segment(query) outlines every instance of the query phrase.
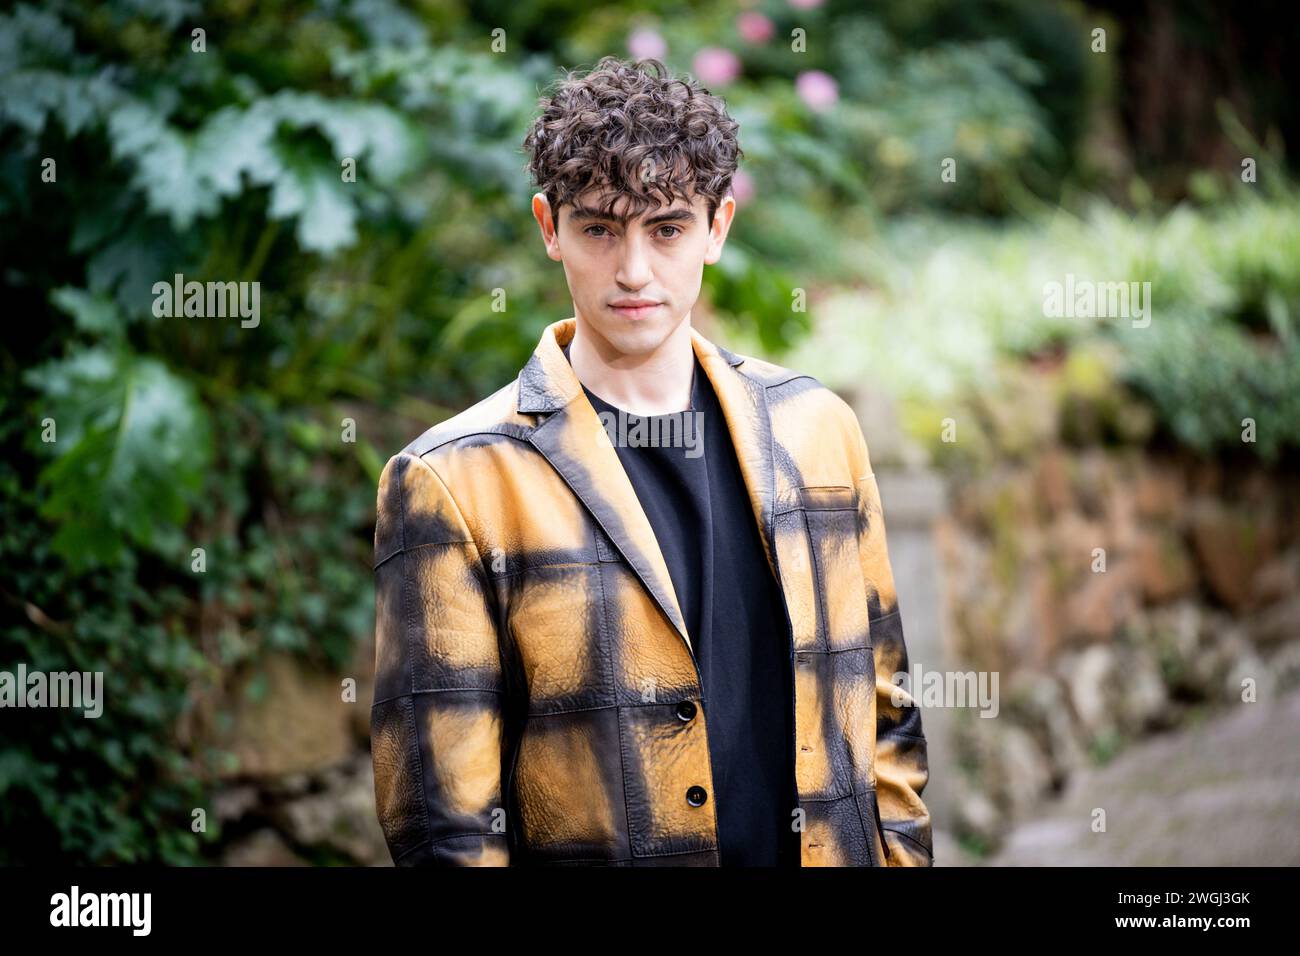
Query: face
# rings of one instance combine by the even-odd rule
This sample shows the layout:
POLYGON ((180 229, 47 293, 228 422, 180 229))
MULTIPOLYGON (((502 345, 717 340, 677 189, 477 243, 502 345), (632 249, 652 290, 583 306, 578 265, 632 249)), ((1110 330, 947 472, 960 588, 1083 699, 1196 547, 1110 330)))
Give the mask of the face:
POLYGON ((689 316, 700 294, 703 266, 718 261, 735 208, 734 198, 726 196, 709 223, 706 200, 692 193, 689 201, 679 198, 670 205, 646 210, 633 220, 619 221, 629 202, 622 196, 613 209, 614 218, 603 217, 599 210, 605 194, 590 189, 579 195, 576 203, 560 206, 558 227, 544 193, 534 195, 533 208, 551 259, 562 262, 580 326, 617 353, 640 356, 654 352, 689 316))

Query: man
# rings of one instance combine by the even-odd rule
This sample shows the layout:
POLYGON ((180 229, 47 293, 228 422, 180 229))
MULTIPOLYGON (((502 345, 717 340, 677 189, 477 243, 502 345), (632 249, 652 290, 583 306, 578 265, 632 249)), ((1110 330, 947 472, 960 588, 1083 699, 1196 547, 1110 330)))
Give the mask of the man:
POLYGON ((736 206, 729 189, 739 156, 735 123, 705 90, 664 77, 661 64, 603 59, 591 73, 563 81, 524 141, 539 188, 532 205, 549 256, 563 264, 575 315, 549 325, 517 379, 467 410, 430 429, 389 460, 380 483, 376 531, 377 679, 371 720, 377 809, 393 859, 400 865, 515 865, 892 866, 932 864, 931 822, 920 795, 928 779, 926 742, 915 701, 890 678, 908 667, 877 488, 864 438, 849 405, 814 379, 715 345, 690 326, 705 264, 718 262, 736 206))

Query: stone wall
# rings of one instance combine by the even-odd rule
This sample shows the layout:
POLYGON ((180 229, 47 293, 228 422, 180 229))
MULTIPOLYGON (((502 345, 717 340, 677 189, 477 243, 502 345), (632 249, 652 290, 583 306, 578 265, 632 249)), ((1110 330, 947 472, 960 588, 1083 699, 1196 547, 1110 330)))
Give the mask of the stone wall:
POLYGON ((934 523, 934 535, 945 587, 944 667, 998 671, 1001 707, 995 720, 965 708, 944 715, 954 761, 933 767, 934 774, 953 774, 951 819, 935 819, 975 854, 996 848, 1015 821, 1085 767, 1099 765, 1137 739, 1201 719, 1212 720, 1228 706, 1275 699, 1300 682, 1300 477, 1251 465, 1230 466, 1177 454, 1055 447, 1023 464, 1007 464, 985 478, 949 481, 949 510, 934 523))
POLYGON ((221 825, 217 858, 221 864, 243 866, 317 865, 392 865, 375 813, 373 771, 369 748, 369 720, 373 689, 373 643, 360 645, 348 674, 322 673, 287 655, 273 655, 252 671, 234 675, 203 732, 210 744, 232 755, 231 762, 218 771, 208 815, 221 825), (354 690, 344 683, 350 678, 356 681, 354 690))

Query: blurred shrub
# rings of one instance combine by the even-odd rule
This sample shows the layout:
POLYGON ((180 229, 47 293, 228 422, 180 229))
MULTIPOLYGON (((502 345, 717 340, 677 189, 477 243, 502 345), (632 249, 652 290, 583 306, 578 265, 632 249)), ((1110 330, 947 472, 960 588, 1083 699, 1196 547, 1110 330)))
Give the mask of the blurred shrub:
MULTIPOLYGON (((715 4, 687 10, 664 1, 645 4, 633 22, 662 41, 665 62, 673 69, 694 72, 697 53, 708 48, 734 53, 740 67, 736 79, 713 86, 743 116, 741 139, 758 194, 804 193, 829 199, 820 234, 803 237, 817 254, 808 258, 812 268, 840 259, 834 238, 824 231, 846 202, 864 206, 878 215, 937 208, 966 213, 1001 214, 1023 204, 1029 194, 1053 200, 1080 172, 1080 145, 1099 80, 1090 73, 1110 66, 1088 52, 1088 24, 1069 7, 1022 0, 940 0, 919 4, 912 0, 886 0, 880 3, 829 2, 804 9, 783 0, 763 0, 745 6, 745 15, 762 17, 771 29, 769 40, 745 40, 739 25, 740 5, 715 4), (821 72, 835 85, 835 100, 825 110, 812 108, 796 94, 799 76, 821 72), (943 160, 955 160, 956 181, 941 179, 943 160)), ((626 43, 631 28, 625 12, 610 6, 568 29, 559 41, 566 61, 587 62, 626 43)), ((746 221, 738 218, 735 232, 750 242, 746 221)), ((770 239, 780 231, 755 230, 770 239)))
MULTIPOLYGON (((1239 451, 1270 461, 1300 449, 1300 349, 1295 328, 1300 310, 1300 193, 1281 183, 1263 197, 1240 186, 1213 205, 1132 214, 1099 202, 1077 218, 1061 210, 1002 228, 925 216, 899 222, 870 246, 859 246, 873 288, 833 297, 817 310, 816 334, 789 357, 790 362, 848 390, 866 381, 904 401, 904 416, 915 436, 943 462, 976 452, 979 443, 943 443, 939 432, 941 419, 979 420, 973 409, 998 399, 1007 359, 1064 366, 1069 375, 1057 397, 1062 415, 1100 417, 1091 425, 1070 421, 1066 437, 1141 442, 1149 435, 1148 413, 1162 436, 1205 454, 1239 451), (1045 315, 1045 284, 1065 281, 1070 273, 1077 281, 1150 283, 1151 324, 1137 328, 1129 318, 1045 315), (1255 441, 1242 443, 1245 418, 1255 419, 1255 441), (1083 368, 1094 366, 1105 384, 1077 377, 1083 368)), ((1012 446, 995 438, 982 457, 1004 454, 1012 446)))

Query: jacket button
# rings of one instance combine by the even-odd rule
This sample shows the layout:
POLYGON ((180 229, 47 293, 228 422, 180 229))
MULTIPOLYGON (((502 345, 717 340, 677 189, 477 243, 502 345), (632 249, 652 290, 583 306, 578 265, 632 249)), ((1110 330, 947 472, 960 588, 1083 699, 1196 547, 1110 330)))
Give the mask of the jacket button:
POLYGON ((676 712, 677 716, 683 721, 689 721, 696 715, 696 706, 692 701, 686 700, 681 702, 677 705, 676 712))
POLYGON ((704 804, 707 798, 707 794, 704 788, 697 785, 689 788, 686 792, 686 798, 688 803, 692 806, 698 807, 704 804))

